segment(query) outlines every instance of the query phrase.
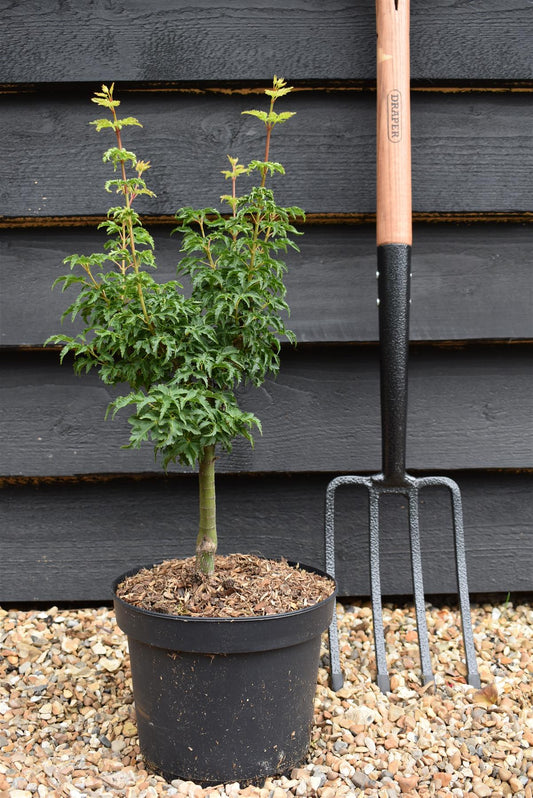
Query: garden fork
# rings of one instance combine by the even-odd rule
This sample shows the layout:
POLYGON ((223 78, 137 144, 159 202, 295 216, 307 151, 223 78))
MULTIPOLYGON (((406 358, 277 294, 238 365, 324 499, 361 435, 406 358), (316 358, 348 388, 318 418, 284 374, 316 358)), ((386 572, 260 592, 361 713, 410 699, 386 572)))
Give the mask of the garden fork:
MULTIPOLYGON (((419 493, 424 487, 442 486, 448 489, 451 495, 457 577, 468 684, 480 687, 470 614, 461 495, 457 483, 444 476, 415 478, 406 473, 407 373, 409 337, 410 269, 412 234, 409 45, 409 0, 376 0, 377 28, 377 263, 379 322, 382 453, 382 471, 372 476, 340 476, 329 482, 326 495, 325 532, 326 568, 330 576, 335 574, 334 532, 335 490, 347 484, 367 487, 369 499, 370 582, 378 687, 384 692, 390 691, 390 681, 387 669, 381 598, 379 538, 379 501, 383 495, 398 494, 407 498, 413 588, 423 684, 433 681, 425 609, 419 525, 419 493)), ((334 616, 329 633, 332 690, 338 690, 344 684, 340 666, 337 622, 334 616)))

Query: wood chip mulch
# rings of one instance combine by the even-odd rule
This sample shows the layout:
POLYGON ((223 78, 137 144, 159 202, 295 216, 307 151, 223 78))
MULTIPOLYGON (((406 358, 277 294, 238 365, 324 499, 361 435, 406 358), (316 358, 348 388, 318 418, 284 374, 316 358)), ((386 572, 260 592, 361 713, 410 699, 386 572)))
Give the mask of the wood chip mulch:
POLYGON ((333 581, 326 577, 289 564, 284 560, 277 561, 262 558, 254 555, 234 554, 215 556, 215 573, 207 577, 195 571, 195 558, 166 561, 151 568, 146 568, 127 578, 118 586, 117 595, 123 600, 135 606, 155 612, 196 617, 228 617, 261 616, 298 610, 312 605, 330 596, 333 589, 333 581))

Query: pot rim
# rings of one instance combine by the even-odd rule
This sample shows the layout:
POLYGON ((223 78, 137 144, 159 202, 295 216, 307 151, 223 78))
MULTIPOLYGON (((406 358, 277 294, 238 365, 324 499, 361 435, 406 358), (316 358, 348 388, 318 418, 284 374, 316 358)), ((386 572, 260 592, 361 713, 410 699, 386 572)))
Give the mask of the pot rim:
POLYGON ((246 616, 226 618, 166 614, 144 609, 128 603, 116 595, 116 587, 128 575, 134 574, 144 566, 133 569, 120 576, 114 583, 114 606, 118 625, 127 636, 147 645, 179 652, 214 654, 237 654, 264 651, 296 645, 307 641, 325 631, 329 625, 335 611, 336 589, 335 580, 328 574, 314 567, 290 562, 307 570, 326 576, 332 581, 333 589, 329 596, 311 605, 289 612, 258 616, 246 616))
MULTIPOLYGON (((254 615, 231 617, 179 615, 171 613, 164 613, 146 609, 132 604, 117 596, 116 591, 118 585, 128 577, 133 575, 144 569, 149 569, 167 560, 161 560, 147 565, 141 565, 133 568, 122 574, 115 579, 112 587, 114 600, 127 608, 146 615, 158 618, 175 619, 180 621, 199 622, 224 622, 232 624, 236 622, 253 622, 262 619, 292 617, 306 613, 335 597, 337 588, 335 578, 322 569, 299 562, 287 560, 287 564, 293 567, 297 566, 303 570, 327 577, 332 583, 333 589, 330 595, 323 599, 310 605, 296 610, 280 613, 273 613, 266 615, 254 615)), ((274 560, 277 558, 263 558, 274 560)))

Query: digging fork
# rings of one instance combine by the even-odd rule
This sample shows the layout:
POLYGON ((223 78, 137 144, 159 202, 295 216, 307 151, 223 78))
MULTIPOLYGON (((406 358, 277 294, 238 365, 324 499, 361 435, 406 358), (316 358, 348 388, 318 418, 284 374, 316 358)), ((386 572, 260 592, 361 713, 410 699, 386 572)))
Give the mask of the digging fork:
MULTIPOLYGON (((382 453, 382 471, 372 476, 339 476, 329 483, 326 494, 325 529, 326 568, 331 575, 335 573, 334 528, 336 491, 340 486, 355 485, 367 487, 369 500, 370 583, 378 686, 383 693, 391 690, 387 666, 382 611, 379 538, 379 504, 381 496, 393 494, 407 497, 413 589, 423 684, 433 681, 425 608, 419 524, 419 492, 426 487, 443 486, 451 493, 456 568, 468 684, 480 687, 474 646, 467 578, 461 494, 458 485, 451 479, 441 476, 415 478, 406 473, 407 392, 412 229, 409 40, 409 0, 376 0, 377 29, 377 267, 379 319, 382 453)), ((344 684, 340 666, 337 621, 334 617, 329 630, 332 690, 338 690, 344 684)))

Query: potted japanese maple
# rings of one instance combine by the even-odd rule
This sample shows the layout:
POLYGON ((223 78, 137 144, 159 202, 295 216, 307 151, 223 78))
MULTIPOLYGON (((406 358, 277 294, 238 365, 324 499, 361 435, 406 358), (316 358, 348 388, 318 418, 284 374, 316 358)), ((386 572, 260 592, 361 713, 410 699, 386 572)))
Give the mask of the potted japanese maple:
POLYGON ((274 111, 275 102, 291 90, 282 79, 274 77, 268 109, 247 111, 265 127, 264 156, 245 165, 232 156, 225 174, 232 191, 220 198, 226 210, 184 207, 177 213, 182 255, 177 272, 188 279, 187 291, 177 280, 159 284, 149 272, 155 267, 154 242, 132 206, 139 195, 154 196, 144 178, 150 165, 123 146, 122 129, 140 123, 133 117, 118 118, 112 87, 103 86, 92 99, 110 114, 93 122, 97 131, 110 130, 117 141, 102 157, 115 171, 105 188, 121 197, 100 226, 108 233, 103 253, 66 257, 72 272, 55 280, 65 289, 78 288, 78 294, 63 316, 81 317, 85 327, 79 335, 53 335, 47 342, 62 345, 61 358, 71 352, 76 373, 95 369, 106 384, 130 386, 128 391, 110 403, 111 415, 130 407, 130 448, 150 442, 165 468, 175 462, 199 469, 199 525, 195 556, 139 568, 118 578, 114 586, 117 621, 128 637, 141 752, 150 766, 164 775, 208 783, 251 780, 290 769, 304 758, 309 742, 321 636, 332 618, 335 585, 327 576, 307 567, 243 554, 217 556, 215 465, 218 450, 230 451, 234 439, 242 435, 252 442, 252 428, 260 428, 259 419, 239 406, 237 391, 246 382, 258 387, 280 368, 280 339, 295 340, 283 321, 286 313, 283 252, 293 246, 294 222, 303 211, 277 205, 270 182, 284 167, 269 158, 272 130, 294 114, 274 111), (245 181, 245 193, 236 190, 245 181))

